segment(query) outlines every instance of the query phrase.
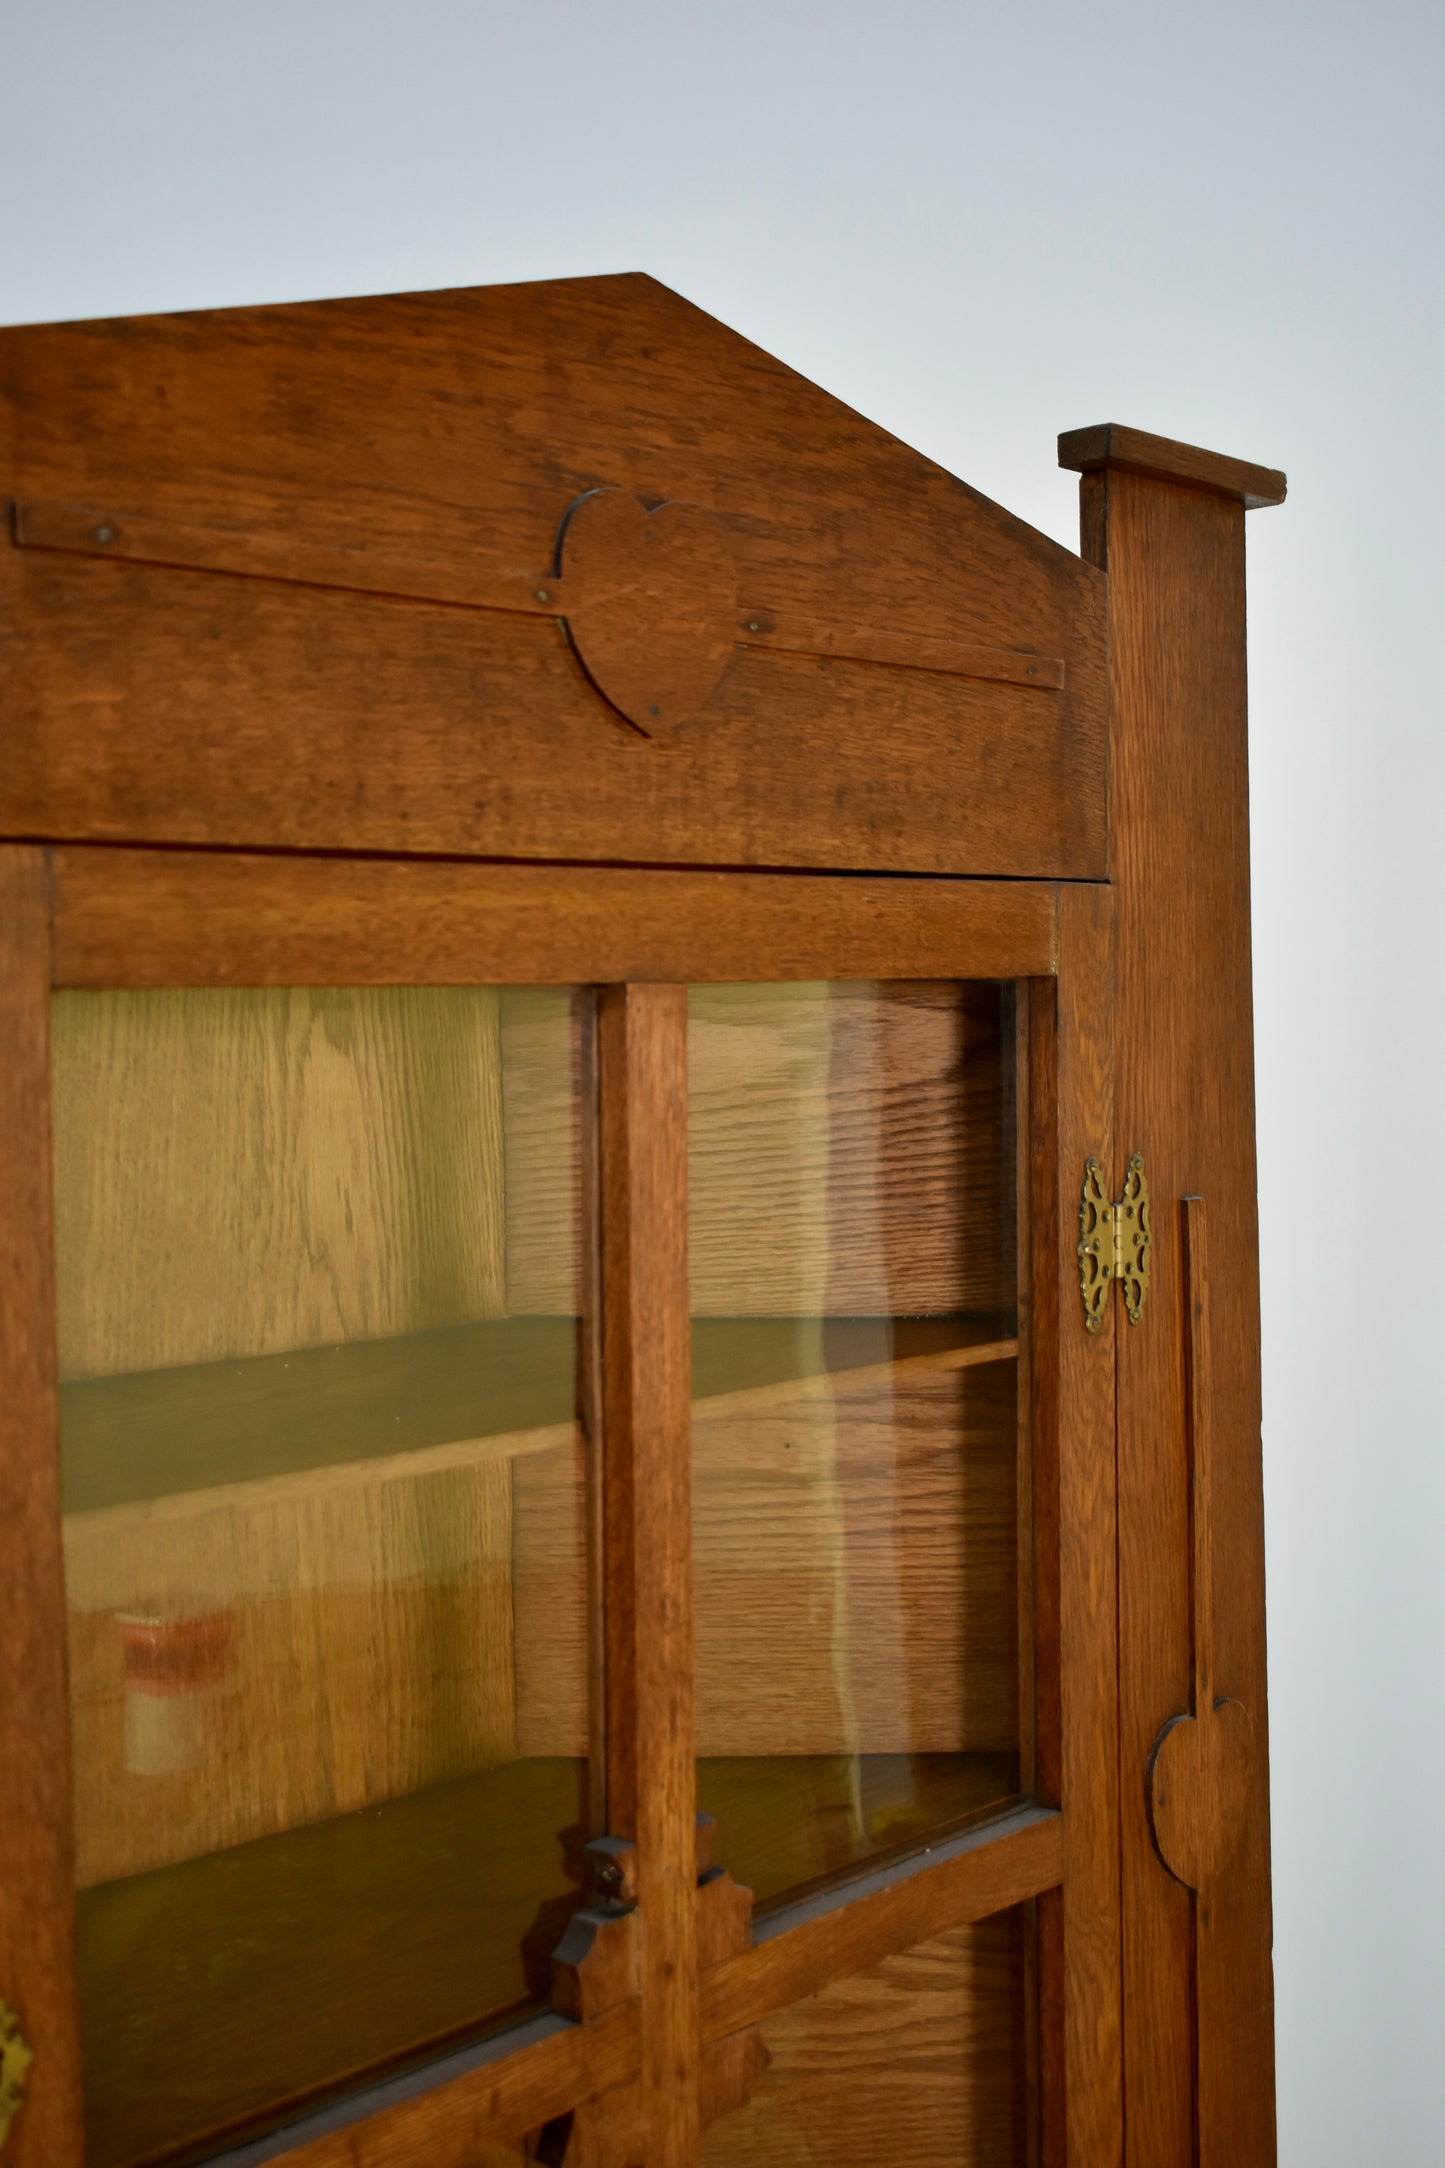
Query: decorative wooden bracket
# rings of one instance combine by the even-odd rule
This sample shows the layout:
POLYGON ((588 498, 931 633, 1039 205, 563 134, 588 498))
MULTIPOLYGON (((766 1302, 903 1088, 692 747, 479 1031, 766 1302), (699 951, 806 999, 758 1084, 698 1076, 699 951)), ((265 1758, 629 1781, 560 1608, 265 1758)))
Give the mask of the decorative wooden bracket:
POLYGON ((1208 1269, 1204 1201, 1197 1196, 1182 1199, 1184 1317, 1191 1486, 1193 1637, 1193 1683, 1191 1712, 1171 1718, 1158 1735, 1149 1762, 1149 1797, 1153 1838, 1160 1860, 1173 1876, 1203 1897, 1228 1862, 1242 1836, 1250 1792, 1252 1729, 1249 1713, 1238 1701, 1215 1693, 1212 1639, 1213 1551, 1211 1406, 1208 1269))
MULTIPOLYGON (((553 2004, 558 2013, 582 2022, 633 1998, 638 1993, 638 1938, 643 1924, 636 1908, 636 1849, 627 1841, 604 1835, 585 1847, 598 1900, 573 1916, 552 1959, 553 2004)), ((631 2168, 643 2159, 640 2097, 635 2084, 597 2096, 533 2135, 528 2155, 546 2168, 631 2168)), ((710 1816, 697 1816, 698 1907, 697 1920, 698 1962, 700 1972, 751 1946, 752 1894, 711 1863, 714 1826, 710 1816)), ((758 2027, 750 2026, 704 2045, 699 2060, 700 2115, 703 2126, 747 2103, 770 2058, 758 2027)))

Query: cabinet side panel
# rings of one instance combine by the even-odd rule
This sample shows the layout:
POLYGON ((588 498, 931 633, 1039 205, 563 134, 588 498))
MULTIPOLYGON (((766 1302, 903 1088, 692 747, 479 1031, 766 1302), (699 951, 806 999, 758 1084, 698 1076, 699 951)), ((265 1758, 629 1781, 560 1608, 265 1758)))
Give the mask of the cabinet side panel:
POLYGON ((3 1776, 0 1787, 0 1997, 13 2013, 34 2056, 8 2141, 5 2168, 81 2168, 83 2153, 77 2012, 74 1979, 73 1873, 65 1661, 65 1618, 58 1473, 48 1057, 49 956, 47 874, 42 852, 0 848, 0 1587, 4 1592, 4 1631, 0 1638, 0 1704, 4 1717, 3 1776))

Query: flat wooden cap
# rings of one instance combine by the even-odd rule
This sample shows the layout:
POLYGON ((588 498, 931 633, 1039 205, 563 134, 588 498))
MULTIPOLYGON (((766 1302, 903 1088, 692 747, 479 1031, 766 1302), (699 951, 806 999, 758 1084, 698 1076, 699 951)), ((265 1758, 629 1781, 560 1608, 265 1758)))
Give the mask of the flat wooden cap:
POLYGON ((1057 439, 1060 466, 1082 472, 1112 468, 1179 482, 1242 502, 1247 509, 1277 505, 1285 499, 1287 483, 1283 473, 1116 424, 1105 423, 1065 433, 1057 439))

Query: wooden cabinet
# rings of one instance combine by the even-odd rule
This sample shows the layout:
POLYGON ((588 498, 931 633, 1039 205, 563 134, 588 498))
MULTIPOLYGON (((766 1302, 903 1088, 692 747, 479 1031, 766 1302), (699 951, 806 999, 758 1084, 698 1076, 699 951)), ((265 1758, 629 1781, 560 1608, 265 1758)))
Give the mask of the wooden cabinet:
POLYGON ((1243 511, 1283 497, 1281 476, 1118 428, 1060 440, 1084 478, 1084 556, 1064 552, 644 277, 20 330, 0 335, 6 537, 0 548, 0 1566, 5 1753, 0 1769, 0 2151, 7 2168, 390 2168, 540 2161, 580 2168, 886 2168, 928 2157, 1036 2168, 1233 2168, 1274 2158, 1244 719, 1243 511))

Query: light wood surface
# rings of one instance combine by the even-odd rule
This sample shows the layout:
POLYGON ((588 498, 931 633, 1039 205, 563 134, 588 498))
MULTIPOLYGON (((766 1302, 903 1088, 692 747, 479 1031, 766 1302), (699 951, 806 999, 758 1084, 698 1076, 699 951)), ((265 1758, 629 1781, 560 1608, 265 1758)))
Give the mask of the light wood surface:
POLYGON ((1209 1935, 1198 1975, 1201 2031, 1209 2038, 1197 2114, 1194 2093, 1195 1963, 1190 1893, 1161 1868, 1149 1831, 1144 1773, 1161 1725, 1187 1705, 1191 1687, 1187 1417, 1177 1222, 1172 1211, 1157 1216, 1152 1306, 1120 1351, 1118 1383, 1120 1727, 1129 2160, 1139 2168, 1190 2168, 1202 2143, 1201 2168, 1268 2167, 1275 2153, 1257 1255, 1249 908, 1244 508, 1240 501, 1113 467, 1083 478, 1083 548, 1108 574, 1111 627, 1113 878, 1117 893, 1116 1057, 1119 1152, 1142 1150, 1155 1197, 1206 1196, 1216 1268, 1212 1290, 1215 1693, 1239 1699, 1254 1718, 1252 1779, 1243 1839, 1211 1898, 1209 1935))
MULTIPOLYGON (((239 1497, 180 1516, 81 1516, 67 1524, 66 1540, 78 1880, 83 1887, 361 1808, 515 1756, 510 1479, 506 1464, 433 1474, 417 1481, 341 1485, 314 1496, 239 1497), (222 1613, 229 1633, 223 1678, 200 1694, 191 1766, 160 1774, 127 1766, 127 1691, 116 1614, 141 1602, 165 1611, 222 1613)), ((159 1721, 180 1722, 183 1712, 168 1701, 159 1721)))
MULTIPOLYGON (((995 986, 924 982, 694 987, 689 996, 688 1072, 689 1277, 694 1315, 873 1315, 1008 1310, 1014 1302, 1011 1171, 1004 1168, 1005 1091, 1000 994, 995 986)), ((512 1311, 564 1312, 578 1307, 579 1208, 564 1143, 576 1102, 566 1091, 576 1061, 577 1025, 560 994, 512 994, 502 1009, 508 1199, 507 1300, 512 1311)))
POLYGON ((1012 1910, 890 1956, 868 1971, 840 1980, 765 2020, 760 2030, 771 2060, 747 2106, 724 2117, 703 2134, 702 2168, 913 2168, 921 2161, 945 2160, 1025 2168, 1025 2136, 1021 1918, 1012 1910))
POLYGON ((0 1797, 0 1836, 6 1864, 0 1879, 0 1995, 15 2016, 34 2057, 6 2148, 6 2168, 84 2168, 74 1936, 74 1857, 69 1798, 70 1742, 66 1711, 64 1593, 56 1432, 55 1326, 49 1136, 48 1049, 49 969, 45 865, 39 850, 0 845, 0 1571, 5 1627, 0 1637, 0 1698, 5 1731, 0 1797))
POLYGON ((57 994, 53 1020, 59 1334, 62 1377, 140 1370, 404 1332, 498 1314, 503 1306, 503 1196, 497 997, 486 989, 340 989, 325 991, 264 990, 57 994))
MULTIPOLYGON (((976 1367, 932 1367, 834 1377, 828 1390, 733 1395, 743 1406, 698 1402, 693 1416, 693 1464, 698 1752, 723 1756, 1016 1750, 1017 1727, 1014 1377, 1009 1361, 976 1367)), ((579 1753, 585 1729, 585 1624, 579 1576, 583 1494, 578 1463, 554 1452, 513 1463, 518 1735, 525 1753, 579 1753)))

